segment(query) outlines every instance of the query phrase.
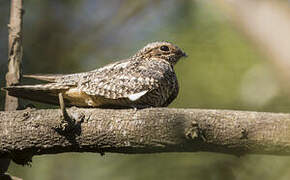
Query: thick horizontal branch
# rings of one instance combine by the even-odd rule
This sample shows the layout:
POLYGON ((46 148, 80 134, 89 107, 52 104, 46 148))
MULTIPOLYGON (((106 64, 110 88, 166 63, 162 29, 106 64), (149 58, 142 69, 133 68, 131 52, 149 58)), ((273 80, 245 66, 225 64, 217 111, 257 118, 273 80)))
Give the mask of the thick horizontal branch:
POLYGON ((181 152, 195 152, 200 151, 217 152, 241 155, 247 153, 284 155, 290 155, 290 114, 239 111, 219 110, 181 109, 153 108, 138 110, 131 109, 125 110, 99 109, 89 109, 69 108, 68 112, 72 118, 79 122, 76 128, 70 132, 62 132, 55 129, 58 126, 62 116, 59 109, 35 110, 25 110, 9 112, 0 112, 0 157, 11 157, 18 160, 22 157, 45 154, 52 154, 66 152, 98 152, 135 153, 181 152))

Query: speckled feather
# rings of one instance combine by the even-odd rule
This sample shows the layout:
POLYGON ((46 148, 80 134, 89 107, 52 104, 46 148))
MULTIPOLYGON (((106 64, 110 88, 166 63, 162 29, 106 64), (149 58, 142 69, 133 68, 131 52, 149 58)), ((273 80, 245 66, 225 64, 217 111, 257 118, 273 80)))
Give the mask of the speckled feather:
MULTIPOLYGON (((166 42, 155 42, 147 45, 133 56, 128 59, 109 64, 101 68, 88 72, 65 75, 29 75, 28 77, 53 82, 51 83, 38 85, 14 86, 6 88, 10 94, 17 96, 22 97, 19 92, 15 93, 16 89, 34 89, 35 92, 46 91, 52 95, 56 95, 60 92, 64 93, 64 97, 67 105, 89 107, 160 107, 169 105, 176 97, 178 93, 178 82, 173 67, 180 57, 186 56, 184 55, 186 54, 173 44, 166 42), (166 51, 160 50, 161 46, 165 46, 170 50, 166 51)), ((57 104, 58 102, 51 102, 39 99, 32 98, 32 100, 57 104)))

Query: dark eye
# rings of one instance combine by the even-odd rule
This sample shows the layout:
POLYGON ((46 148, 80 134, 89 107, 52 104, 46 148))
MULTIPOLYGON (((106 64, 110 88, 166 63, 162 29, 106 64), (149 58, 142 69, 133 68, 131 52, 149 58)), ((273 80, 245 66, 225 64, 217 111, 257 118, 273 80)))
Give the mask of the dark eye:
POLYGON ((161 46, 160 49, 162 51, 169 51, 169 47, 167 46, 161 46))

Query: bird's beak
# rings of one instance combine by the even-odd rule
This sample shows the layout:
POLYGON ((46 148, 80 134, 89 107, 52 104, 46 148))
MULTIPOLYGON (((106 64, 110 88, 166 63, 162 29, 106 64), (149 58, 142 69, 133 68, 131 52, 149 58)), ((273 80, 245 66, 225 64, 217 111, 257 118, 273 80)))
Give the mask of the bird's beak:
POLYGON ((188 57, 188 55, 184 52, 182 52, 182 56, 184 57, 188 57))
POLYGON ((187 54, 184 52, 180 50, 176 53, 181 57, 187 57, 187 54))

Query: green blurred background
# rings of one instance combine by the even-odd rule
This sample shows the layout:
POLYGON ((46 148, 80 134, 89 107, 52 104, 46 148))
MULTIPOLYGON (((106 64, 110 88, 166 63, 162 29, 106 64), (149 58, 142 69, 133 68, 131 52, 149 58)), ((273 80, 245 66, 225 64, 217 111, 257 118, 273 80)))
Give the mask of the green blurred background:
MULTIPOLYGON (((290 99, 279 79, 279 73, 264 54, 231 23, 230 19, 210 1, 172 0, 65 0, 61 1, 53 0, 25 0, 23 72, 28 74, 37 73, 71 73, 91 70, 102 66, 108 63, 128 57, 149 42, 160 40, 166 40, 172 42, 182 48, 189 56, 178 63, 175 68, 179 81, 181 89, 178 97, 170 107, 184 108, 201 108, 247 110, 277 112, 290 112, 290 99)), ((9 173, 27 180, 42 179, 42 180, 67 179, 71 180, 86 179, 120 180, 175 179, 213 180, 218 179, 231 180, 256 179, 260 178, 265 180, 280 179, 290 179, 290 158, 277 156, 247 155, 239 158, 229 155, 213 153, 175 153, 140 155, 107 154, 103 156, 91 153, 67 153, 55 155, 46 155, 34 157, 32 167, 24 167, 11 163, 9 173)), ((0 1, 0 52, 1 88, 5 84, 4 79, 7 68, 7 41, 8 33, 7 26, 9 18, 9 1, 0 1)), ((4 104, 4 93, 1 91, 1 111, 4 104)), ((42 104, 37 104, 39 108, 57 108, 42 104)))

